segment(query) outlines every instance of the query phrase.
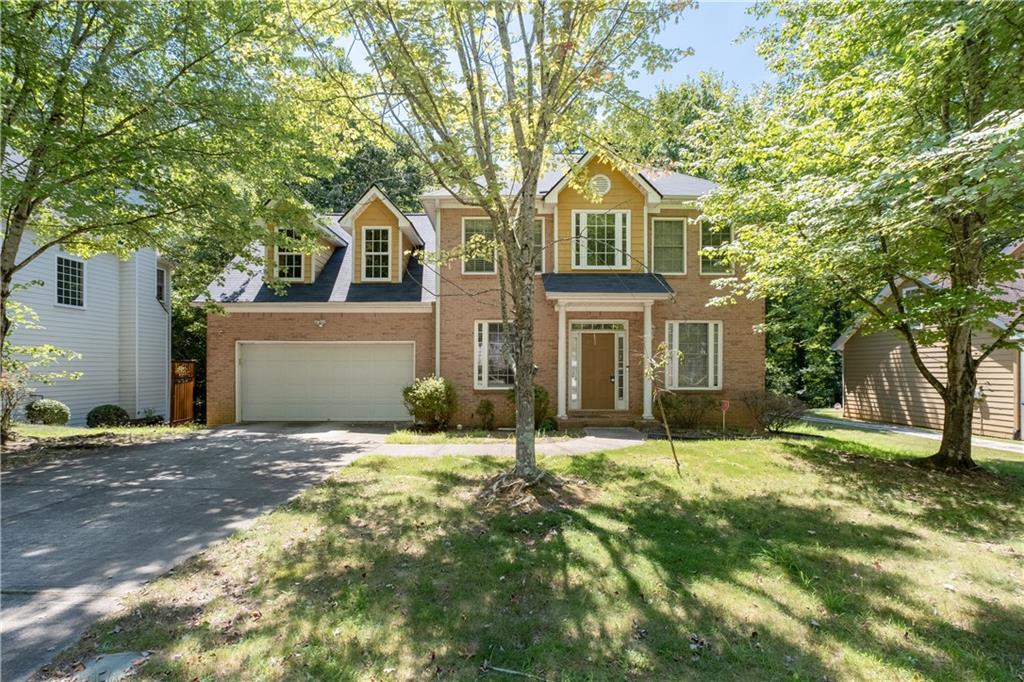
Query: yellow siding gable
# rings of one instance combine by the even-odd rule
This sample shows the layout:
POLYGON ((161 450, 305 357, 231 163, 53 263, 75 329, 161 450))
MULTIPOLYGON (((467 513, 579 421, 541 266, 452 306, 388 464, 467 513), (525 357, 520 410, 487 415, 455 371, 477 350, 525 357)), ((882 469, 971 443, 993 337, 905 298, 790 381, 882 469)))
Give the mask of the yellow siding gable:
POLYGON ((401 280, 402 272, 404 241, 398 226, 398 218, 380 199, 374 199, 359 215, 354 222, 354 229, 352 251, 353 283, 360 283, 363 277, 362 256, 363 226, 381 227, 386 226, 390 228, 390 279, 391 283, 397 283, 401 280))
POLYGON ((589 183, 589 178, 599 174, 606 175, 611 182, 611 188, 603 197, 599 197, 596 203, 571 186, 563 188, 557 197, 558 253, 558 271, 563 273, 574 272, 607 272, 607 269, 591 270, 573 267, 573 245, 572 241, 573 227, 572 211, 577 210, 630 210, 630 220, 629 271, 643 272, 644 248, 644 208, 646 197, 630 178, 607 163, 595 159, 582 172, 586 174, 582 183, 589 183))

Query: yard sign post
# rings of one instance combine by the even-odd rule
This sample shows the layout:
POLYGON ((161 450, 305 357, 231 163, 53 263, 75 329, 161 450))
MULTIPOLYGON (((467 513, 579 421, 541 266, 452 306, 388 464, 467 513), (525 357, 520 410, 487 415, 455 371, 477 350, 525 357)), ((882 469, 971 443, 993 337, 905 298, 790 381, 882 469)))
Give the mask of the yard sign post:
POLYGON ((730 408, 730 402, 727 398, 720 401, 720 408, 722 412, 722 431, 725 432, 726 422, 726 413, 730 408))

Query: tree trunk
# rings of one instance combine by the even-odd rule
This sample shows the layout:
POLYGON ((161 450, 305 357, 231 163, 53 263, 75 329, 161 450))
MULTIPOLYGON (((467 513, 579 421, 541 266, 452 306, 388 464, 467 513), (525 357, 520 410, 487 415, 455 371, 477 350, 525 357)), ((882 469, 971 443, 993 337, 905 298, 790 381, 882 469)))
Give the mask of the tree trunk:
POLYGON ((533 322, 534 316, 534 279, 532 262, 529 267, 518 267, 513 270, 521 279, 516 285, 514 325, 514 342, 518 349, 515 366, 516 426, 516 455, 515 476, 532 478, 538 474, 535 451, 535 433, 534 356, 533 322))
POLYGON ((947 373, 946 392, 944 396, 944 418, 942 439, 938 453, 926 459, 927 463, 938 468, 963 470, 977 468, 971 454, 976 382, 976 370, 971 349, 971 334, 969 330, 960 330, 950 341, 947 347, 947 373))

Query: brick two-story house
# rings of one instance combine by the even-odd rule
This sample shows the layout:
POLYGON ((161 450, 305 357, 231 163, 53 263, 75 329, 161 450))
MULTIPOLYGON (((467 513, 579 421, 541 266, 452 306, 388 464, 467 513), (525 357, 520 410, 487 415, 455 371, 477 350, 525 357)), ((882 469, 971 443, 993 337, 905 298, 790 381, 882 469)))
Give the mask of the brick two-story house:
MULTIPOLYGON (((511 406, 506 399, 512 370, 503 354, 495 262, 482 257, 455 260, 437 266, 420 261, 415 251, 453 250, 476 234, 489 235, 492 228, 483 210, 462 204, 447 191, 431 191, 420 197, 425 213, 403 214, 374 186, 345 215, 330 216, 318 254, 306 255, 253 247, 270 263, 265 273, 231 272, 207 293, 225 309, 208 317, 208 423, 270 420, 400 421, 408 418, 400 393, 416 376, 438 374, 453 381, 459 396, 459 422, 472 425, 479 400, 492 399, 503 422, 511 421, 511 406), (290 282, 285 294, 278 295, 264 280, 278 276, 290 282)), ((747 421, 737 398, 764 385, 764 340, 754 329, 765 317, 761 301, 742 300, 726 306, 708 307, 708 300, 721 294, 713 280, 733 274, 722 262, 700 251, 730 239, 700 218, 695 201, 715 185, 700 178, 648 169, 624 172, 589 154, 576 167, 590 191, 578 192, 568 173, 549 173, 539 181, 537 239, 546 246, 536 274, 535 360, 538 382, 548 389, 558 421, 634 422, 653 418, 652 381, 643 371, 643 359, 664 343, 683 354, 661 377, 671 389, 731 400, 730 422, 747 421)))

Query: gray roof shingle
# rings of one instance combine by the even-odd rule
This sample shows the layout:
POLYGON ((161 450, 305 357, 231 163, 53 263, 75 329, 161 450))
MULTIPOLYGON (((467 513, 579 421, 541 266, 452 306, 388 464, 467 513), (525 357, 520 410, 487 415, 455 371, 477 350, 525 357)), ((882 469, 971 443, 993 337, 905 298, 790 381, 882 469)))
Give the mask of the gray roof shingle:
POLYGON ((623 273, 579 274, 547 273, 542 275, 542 281, 546 292, 555 293, 620 294, 671 294, 675 291, 661 275, 652 273, 623 273))
MULTIPOLYGON (((293 283, 280 295, 263 281, 263 268, 264 246, 258 242, 251 245, 249 254, 235 258, 223 275, 223 281, 212 282, 205 296, 197 297, 196 302, 239 303, 341 303, 346 302, 383 303, 429 302, 434 300, 436 273, 433 267, 424 265, 416 256, 410 259, 402 283, 367 283, 353 284, 352 279, 352 256, 347 233, 342 233, 347 245, 336 247, 314 282, 310 284, 293 283)), ((428 217, 423 214, 406 214, 424 240, 424 250, 433 250, 434 231, 428 217)))

